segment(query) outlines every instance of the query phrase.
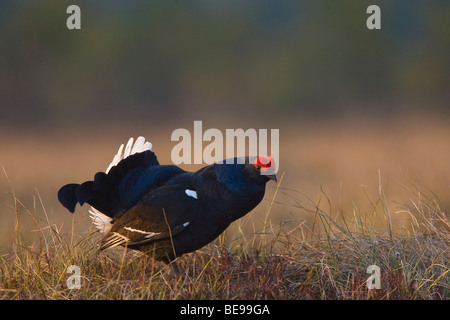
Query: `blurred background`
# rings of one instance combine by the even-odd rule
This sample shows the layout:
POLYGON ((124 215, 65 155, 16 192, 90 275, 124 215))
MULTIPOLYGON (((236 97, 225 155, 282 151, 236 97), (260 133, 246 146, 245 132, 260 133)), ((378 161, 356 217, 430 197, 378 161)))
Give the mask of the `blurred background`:
MULTIPOLYGON (((16 211, 23 233, 33 229, 32 213, 48 218, 58 226, 71 227, 69 221, 84 221, 88 208, 82 207, 73 217, 56 201, 56 192, 63 184, 90 180, 95 172, 106 169, 119 145, 132 136, 143 135, 152 142, 161 163, 170 163, 171 133, 176 127, 193 130, 193 120, 203 120, 203 128, 274 128, 280 130, 280 176, 285 173, 271 213, 274 223, 287 220, 311 224, 314 216, 297 207, 315 201, 332 214, 374 211, 372 201, 378 197, 381 184, 392 203, 399 223, 410 218, 400 213, 418 188, 432 193, 446 211, 450 208, 450 2, 446 0, 334 1, 312 0, 205 1, 92 0, 88 1, 24 0, 0 2, 0 196, 1 242, 8 244, 14 231, 16 211), (371 3, 381 7, 381 30, 368 30, 366 9, 371 3), (72 3, 81 8, 81 30, 68 30, 66 9, 72 3)), ((253 212, 252 221, 257 224, 263 218, 276 189, 271 184, 264 202, 253 212)), ((184 165, 185 170, 196 170, 198 166, 184 165)))

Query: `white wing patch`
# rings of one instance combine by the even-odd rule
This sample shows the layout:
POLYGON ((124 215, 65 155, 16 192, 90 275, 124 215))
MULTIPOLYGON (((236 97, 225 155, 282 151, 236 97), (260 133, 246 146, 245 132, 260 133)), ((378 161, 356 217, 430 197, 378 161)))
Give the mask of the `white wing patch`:
POLYGON ((186 195, 195 199, 198 199, 196 191, 188 189, 185 190, 186 195))
POLYGON ((134 228, 130 227, 124 227, 125 230, 145 235, 144 239, 138 235, 137 237, 130 234, 125 235, 117 232, 113 232, 108 234, 102 241, 100 249, 102 250, 128 244, 133 245, 146 243, 154 240, 153 237, 160 238, 167 238, 180 232, 190 224, 190 222, 186 222, 181 225, 179 225, 173 228, 172 233, 165 231, 167 232, 154 233, 156 232, 149 232, 134 228))
POLYGON ((129 227, 124 227, 124 229, 128 231, 135 232, 143 234, 145 234, 145 238, 150 238, 160 234, 160 233, 149 232, 137 229, 136 229, 129 227))
POLYGON ((106 248, 111 248, 122 245, 126 244, 129 240, 128 238, 116 232, 113 232, 113 233, 109 235, 101 245, 101 247, 100 249, 102 250, 106 248))

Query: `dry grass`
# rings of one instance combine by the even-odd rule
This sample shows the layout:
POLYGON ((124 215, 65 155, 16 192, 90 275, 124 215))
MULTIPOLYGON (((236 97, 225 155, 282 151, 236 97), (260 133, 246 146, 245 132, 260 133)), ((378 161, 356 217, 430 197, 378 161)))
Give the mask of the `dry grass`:
MULTIPOLYGON (((140 129, 122 130, 113 137, 100 134, 94 141, 87 140, 87 136, 66 134, 51 137, 48 133, 12 137, 2 134, 0 139, 4 149, 10 150, 0 158, 6 172, 0 173, 0 214, 2 223, 0 241, 0 299, 446 299, 450 298, 449 259, 450 226, 448 221, 450 169, 447 162, 450 157, 450 127, 438 123, 418 123, 410 123, 362 128, 357 125, 314 125, 280 131, 281 168, 285 174, 277 189, 272 185, 268 190, 265 201, 251 213, 235 223, 213 243, 196 252, 179 257, 180 274, 142 254, 122 249, 98 252, 99 235, 91 229, 84 207, 71 217, 57 202, 55 192, 62 184, 89 178, 95 171, 106 166, 118 142, 131 135, 147 134, 140 129), (381 290, 369 290, 366 285, 368 266, 375 264, 381 268, 381 290), (69 265, 78 265, 81 271, 81 289, 69 289, 66 282, 70 275, 66 272, 69 265)), ((162 164, 170 161, 170 146, 158 147, 157 141, 166 141, 165 130, 159 130, 161 136, 152 138, 162 164)))
MULTIPOLYGON (((323 231, 318 232, 306 227, 304 219, 296 227, 287 229, 285 225, 272 225, 269 218, 263 229, 251 234, 243 233, 242 225, 250 222, 252 216, 235 223, 230 231, 202 250, 180 257, 177 261, 182 271, 178 273, 142 254, 119 248, 108 252, 98 252, 99 235, 91 230, 86 234, 79 234, 74 224, 70 232, 64 233, 49 220, 44 205, 40 205, 46 219, 39 219, 37 212, 30 212, 17 200, 15 204, 16 222, 16 237, 9 250, 0 256, 0 299, 7 299, 446 299, 450 298, 449 261, 450 223, 434 198, 427 198, 418 191, 416 199, 406 211, 412 218, 412 233, 398 235, 387 224, 385 230, 375 229, 370 221, 357 212, 351 221, 342 216, 336 220, 313 203, 311 208, 301 204, 307 202, 298 197, 297 206, 315 216, 315 228, 323 231), (28 245, 21 238, 19 214, 24 209, 34 222, 39 241, 28 245), (381 288, 369 290, 366 285, 367 267, 375 264, 381 268, 381 288), (67 268, 71 265, 77 265, 81 271, 81 289, 69 289, 67 268)), ((379 203, 373 206, 374 211, 387 209, 384 196, 380 194, 379 203)), ((271 203, 266 208, 270 214, 271 203)), ((384 212, 388 221, 389 212, 384 212)))

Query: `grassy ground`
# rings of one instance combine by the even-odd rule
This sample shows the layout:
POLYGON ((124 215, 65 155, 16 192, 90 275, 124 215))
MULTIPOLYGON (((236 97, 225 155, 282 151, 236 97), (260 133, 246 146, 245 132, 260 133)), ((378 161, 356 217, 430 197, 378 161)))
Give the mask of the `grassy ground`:
POLYGON ((9 250, 0 256, 0 299, 446 299, 450 297, 449 265, 450 223, 436 200, 416 189, 414 201, 403 209, 412 217, 409 231, 398 234, 391 228, 387 200, 381 185, 378 201, 371 203, 374 211, 364 214, 355 210, 352 220, 343 215, 333 218, 316 204, 288 189, 278 188, 267 206, 266 220, 262 229, 249 233, 243 233, 245 225, 252 223, 252 214, 232 225, 231 230, 201 250, 178 258, 177 263, 181 271, 177 273, 169 266, 155 262, 145 255, 120 248, 104 252, 98 252, 99 235, 92 229, 86 233, 78 233, 74 222, 71 231, 63 233, 50 220, 43 204, 38 202, 33 210, 26 209, 16 197, 14 202, 15 224, 15 238, 9 250), (287 228, 285 224, 272 225, 269 213, 279 193, 289 194, 297 205, 314 216, 313 228, 305 227, 305 220, 299 221, 296 226, 287 228), (33 220, 38 241, 26 245, 20 230, 19 211, 25 211, 33 220), (371 264, 380 267, 380 289, 368 289, 366 282, 370 275, 366 270, 371 264), (78 266, 80 271, 80 289, 69 288, 73 278, 67 269, 72 265, 78 266), (384 228, 374 228, 373 215, 382 215, 385 222, 384 228), (44 218, 37 218, 42 210, 44 218))

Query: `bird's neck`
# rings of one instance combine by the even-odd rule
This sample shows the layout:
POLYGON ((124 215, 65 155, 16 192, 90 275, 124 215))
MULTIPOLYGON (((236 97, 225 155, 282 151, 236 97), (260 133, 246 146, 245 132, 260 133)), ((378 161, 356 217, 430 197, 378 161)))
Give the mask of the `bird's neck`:
POLYGON ((242 217, 248 213, 256 207, 261 201, 264 196, 264 189, 260 190, 230 190, 224 187, 221 192, 221 196, 217 198, 217 200, 214 206, 221 216, 230 223, 242 217))

